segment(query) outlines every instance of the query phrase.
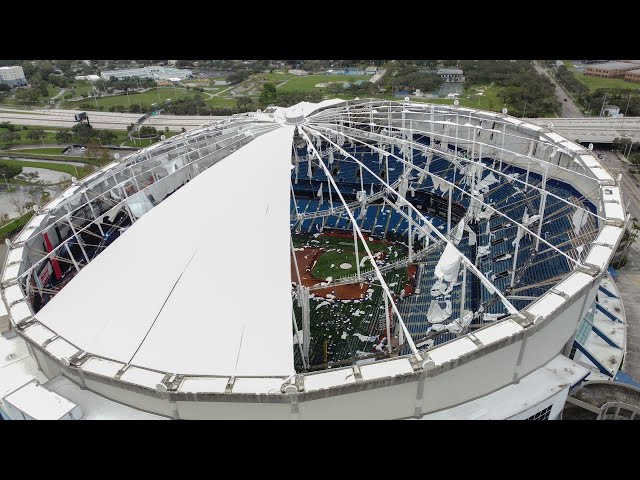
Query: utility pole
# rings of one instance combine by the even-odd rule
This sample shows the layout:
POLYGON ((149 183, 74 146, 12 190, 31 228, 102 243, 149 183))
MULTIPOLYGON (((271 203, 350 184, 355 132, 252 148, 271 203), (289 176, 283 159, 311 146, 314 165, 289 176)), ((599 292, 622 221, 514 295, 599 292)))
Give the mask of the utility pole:
POLYGON ((608 92, 605 92, 605 96, 604 99, 603 104, 600 111, 599 116, 603 116, 604 109, 606 102, 606 100, 608 92))

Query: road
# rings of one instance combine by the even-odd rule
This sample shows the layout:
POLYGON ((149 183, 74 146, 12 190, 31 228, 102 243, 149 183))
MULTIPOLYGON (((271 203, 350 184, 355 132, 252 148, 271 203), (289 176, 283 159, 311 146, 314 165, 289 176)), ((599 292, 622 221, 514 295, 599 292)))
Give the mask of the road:
POLYGON ((569 118, 579 118, 584 116, 578 107, 576 106, 571 97, 556 81, 537 61, 533 61, 534 67, 539 74, 549 79, 555 86, 555 90, 556 96, 562 105, 562 117, 569 118))
MULTIPOLYGON (((62 127, 73 127, 76 123, 74 116, 80 111, 76 110, 50 109, 32 110, 26 113, 4 107, 0 114, 0 122, 9 121, 15 124, 26 125, 62 127)), ((226 118, 222 116, 188 116, 163 115, 150 117, 144 125, 154 126, 162 130, 166 127, 173 131, 180 131, 183 127, 188 130, 198 127, 210 121, 226 118)), ((126 130, 127 126, 137 121, 143 114, 91 111, 87 111, 91 124, 97 128, 117 130, 126 130)))
POLYGON ((622 118, 600 117, 583 117, 581 118, 523 118, 522 120, 543 126, 548 126, 549 122, 553 124, 553 130, 564 136, 572 141, 599 143, 610 143, 617 137, 626 136, 640 142, 640 117, 626 117, 622 118))

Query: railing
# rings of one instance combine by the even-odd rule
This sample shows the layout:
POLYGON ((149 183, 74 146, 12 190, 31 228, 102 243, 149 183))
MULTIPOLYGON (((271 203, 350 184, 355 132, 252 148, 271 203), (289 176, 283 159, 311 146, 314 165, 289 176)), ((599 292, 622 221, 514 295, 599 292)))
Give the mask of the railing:
POLYGON ((619 401, 610 401, 601 406, 601 410, 596 419, 597 420, 640 420, 640 407, 619 401), (628 413, 626 415, 622 414, 622 412, 628 413))

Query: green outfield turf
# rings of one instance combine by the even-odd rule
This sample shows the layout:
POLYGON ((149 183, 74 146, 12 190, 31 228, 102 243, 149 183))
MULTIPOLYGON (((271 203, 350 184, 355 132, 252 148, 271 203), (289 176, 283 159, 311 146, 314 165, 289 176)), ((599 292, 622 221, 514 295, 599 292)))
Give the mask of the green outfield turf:
MULTIPOLYGON (((316 278, 323 279, 331 277, 335 280, 341 277, 353 275, 357 273, 357 269, 355 251, 353 239, 328 236, 321 236, 316 239, 309 237, 307 241, 303 242, 298 239, 298 246, 306 246, 318 248, 322 248, 326 251, 319 256, 311 272, 316 278), (351 265, 349 268, 341 268, 340 264, 347 263, 351 265)), ((371 242, 367 241, 367 245, 374 254, 378 252, 384 252, 387 259, 394 260, 406 254, 403 250, 401 245, 394 245, 388 246, 379 242, 371 242)), ((366 251, 360 239, 358 242, 358 251, 360 262, 367 255, 366 251)), ((366 261, 361 270, 368 270, 372 269, 370 261, 366 261)))

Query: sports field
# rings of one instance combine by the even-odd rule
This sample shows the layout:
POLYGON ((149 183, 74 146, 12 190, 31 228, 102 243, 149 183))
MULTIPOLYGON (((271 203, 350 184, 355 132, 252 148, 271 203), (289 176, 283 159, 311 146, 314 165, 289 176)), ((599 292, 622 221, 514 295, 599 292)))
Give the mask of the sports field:
MULTIPOLYGON (((380 350, 381 342, 386 333, 380 327, 380 320, 384 321, 384 300, 381 287, 375 281, 371 284, 360 283, 311 289, 310 318, 310 362, 312 366, 333 363, 334 365, 349 364, 353 359, 377 354, 384 355, 380 350)), ((346 275, 340 272, 355 273, 355 268, 346 270, 340 269, 336 261, 350 262, 355 267, 355 258, 353 238, 349 232, 340 233, 332 232, 318 236, 294 235, 293 239, 303 284, 310 287, 319 284, 334 272, 341 271, 332 277, 346 275)), ((401 268, 384 274, 385 280, 396 296, 410 282, 407 268, 401 268)), ((366 242, 372 251, 394 257, 397 251, 399 257, 406 255, 404 245, 373 239, 366 242)), ((297 346, 293 346, 297 367, 302 366, 297 346)), ((300 319, 302 313, 298 304, 294 300, 294 307, 296 318, 300 319)), ((292 281, 297 284, 297 276, 292 262, 292 281)), ((359 249, 365 251, 360 241, 359 249)))
POLYGON ((289 91, 298 90, 307 91, 317 89, 316 85, 320 83, 339 82, 348 82, 352 83, 361 80, 368 80, 372 77, 369 75, 364 76, 352 75, 309 75, 307 76, 293 78, 278 88, 284 91, 289 91))

